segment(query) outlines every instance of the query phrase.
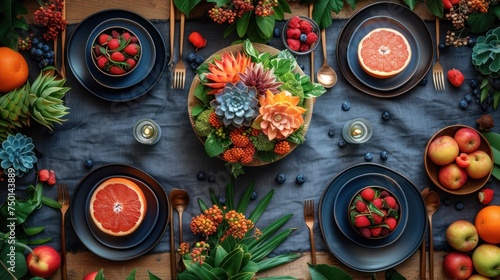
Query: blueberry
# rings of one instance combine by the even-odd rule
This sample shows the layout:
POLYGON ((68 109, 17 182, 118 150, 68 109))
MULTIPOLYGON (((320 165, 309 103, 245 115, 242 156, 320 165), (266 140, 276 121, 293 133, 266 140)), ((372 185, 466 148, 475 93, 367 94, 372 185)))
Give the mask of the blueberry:
POLYGON ((92 159, 89 159, 85 160, 84 164, 85 168, 90 169, 93 167, 94 163, 92 159))
POLYGON ((226 200, 224 196, 220 196, 219 199, 218 198, 220 204, 225 204, 226 202, 226 200))
POLYGON ((424 86, 427 84, 428 81, 427 78, 428 77, 424 77, 419 83, 419 85, 424 86))
POLYGON ((38 38, 33 38, 32 40, 32 44, 35 45, 36 45, 40 42, 38 38))
POLYGON ((300 69, 304 71, 305 67, 304 64, 299 64, 300 69))
POLYGON ((488 105, 484 104, 483 104, 480 106, 482 111, 485 112, 488 110, 488 105))
POLYGON ((31 56, 35 56, 35 53, 37 49, 33 47, 30 49, 30 52, 31 56))
POLYGON ((333 129, 328 131, 328 136, 332 138, 335 136, 335 132, 333 129))
POLYGON ((48 65, 53 65, 54 63, 54 59, 53 58, 49 58, 47 61, 48 65))
POLYGON ((43 55, 43 51, 40 49, 36 49, 35 51, 35 55, 38 57, 42 57, 43 55))
POLYGON ((342 139, 338 141, 338 147, 342 148, 346 146, 346 144, 345 140, 342 139))
POLYGON ((447 206, 451 205, 451 199, 449 198, 443 198, 443 203, 446 207, 447 206))
POLYGON ((380 152, 380 158, 383 160, 387 160, 389 155, 387 151, 385 150, 384 150, 380 152))
POLYGON ((194 52, 192 52, 188 54, 187 57, 187 61, 191 63, 194 62, 195 62, 197 56, 196 55, 194 52))
POLYGON ((258 195, 259 194, 255 191, 253 191, 251 195, 250 199, 253 200, 257 199, 258 195))
POLYGON ((382 119, 386 121, 390 120, 391 118, 391 114, 388 112, 386 111, 382 113, 382 119))
POLYGON ((373 159, 373 154, 371 152, 367 152, 364 156, 365 160, 368 161, 372 161, 373 159))
POLYGON ((448 48, 445 43, 440 43, 438 46, 440 51, 442 52, 446 52, 448 49, 448 48))
POLYGON ((468 44, 469 47, 474 47, 476 43, 476 41, 474 39, 470 38, 469 37, 468 44))
POLYGON ((467 109, 469 103, 464 99, 462 99, 461 101, 460 99, 459 105, 460 109, 465 110, 467 109))
POLYGON ((301 34, 299 38, 299 41, 303 43, 305 43, 307 40, 307 35, 305 34, 301 34))
POLYGON ((477 79, 471 79, 469 83, 469 85, 471 88, 472 89, 476 89, 479 85, 479 80, 477 79))
POLYGON ((203 56, 199 55, 198 55, 195 60, 195 62, 199 65, 201 65, 204 61, 205 60, 203 56))
POLYGON ((36 46, 36 48, 42 50, 42 49, 44 45, 42 42, 39 42, 36 46))
POLYGON ((46 53, 48 59, 49 58, 53 58, 55 54, 54 51, 51 50, 46 53))
POLYGON ((216 181, 216 177, 214 175, 210 175, 208 178, 208 182, 211 183, 215 183, 216 181))
POLYGON ((341 107, 343 111, 347 111, 350 110, 351 106, 349 102, 348 101, 344 101, 346 102, 343 102, 341 107))
POLYGON ((44 52, 48 52, 50 49, 51 48, 47 45, 43 45, 42 48, 42 49, 44 52))
POLYGON ((201 181, 205 180, 206 176, 206 173, 203 171, 199 171, 196 175, 197 179, 200 181, 201 181))
POLYGON ((500 78, 491 78, 490 81, 491 86, 496 90, 500 90, 500 78))
POLYGON ((477 97, 479 97, 480 93, 480 90, 477 88, 476 88, 472 90, 472 94, 477 97))
POLYGON ((302 174, 300 174, 296 176, 295 181, 297 184, 302 185, 305 181, 305 176, 302 174))
POLYGON ((464 99, 466 102, 470 104, 472 101, 472 94, 468 93, 464 96, 464 99))
POLYGON ((193 70, 197 70, 199 66, 199 65, 194 62, 193 61, 190 65, 191 69, 193 70))
POLYGON ((455 209, 459 211, 463 210, 464 208, 464 204, 461 202, 459 201, 455 203, 455 209))
POLYGON ((277 27, 275 27, 273 31, 273 36, 276 37, 280 37, 281 35, 281 29, 277 27))
POLYGON ((275 180, 278 184, 283 184, 286 180, 286 175, 284 173, 280 173, 276 175, 275 180))

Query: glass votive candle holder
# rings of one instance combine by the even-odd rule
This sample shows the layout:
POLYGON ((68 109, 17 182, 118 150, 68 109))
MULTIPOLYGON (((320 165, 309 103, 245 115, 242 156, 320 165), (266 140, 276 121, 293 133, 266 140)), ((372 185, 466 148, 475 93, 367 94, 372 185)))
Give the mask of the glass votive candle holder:
POLYGON ((342 129, 342 135, 345 141, 349 143, 358 144, 365 143, 371 138, 373 131, 371 123, 367 120, 363 118, 357 118, 346 122, 342 129))
POLYGON ((133 129, 133 133, 135 138, 139 143, 151 145, 156 144, 159 140, 161 136, 161 129, 159 125, 150 119, 140 119, 135 124, 133 129))

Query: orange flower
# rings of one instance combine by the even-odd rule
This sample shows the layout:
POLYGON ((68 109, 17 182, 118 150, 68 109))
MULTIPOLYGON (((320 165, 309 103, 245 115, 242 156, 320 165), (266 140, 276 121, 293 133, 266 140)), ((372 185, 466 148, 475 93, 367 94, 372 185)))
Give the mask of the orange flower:
POLYGON ((253 125, 254 127, 259 128, 267 135, 270 140, 277 139, 286 139, 291 134, 301 127, 304 122, 302 114, 307 111, 306 109, 296 105, 300 102, 300 98, 296 96, 292 96, 289 92, 283 91, 277 94, 267 91, 265 96, 261 96, 259 99, 260 107, 259 111, 260 115, 256 119, 253 125))
POLYGON ((207 93, 210 94, 215 94, 221 91, 228 82, 234 84, 240 80, 239 73, 243 73, 248 65, 252 65, 251 58, 240 52, 235 57, 233 53, 225 53, 221 55, 220 59, 214 59, 213 62, 208 64, 209 73, 206 74, 206 78, 210 81, 204 85, 214 89, 207 93))

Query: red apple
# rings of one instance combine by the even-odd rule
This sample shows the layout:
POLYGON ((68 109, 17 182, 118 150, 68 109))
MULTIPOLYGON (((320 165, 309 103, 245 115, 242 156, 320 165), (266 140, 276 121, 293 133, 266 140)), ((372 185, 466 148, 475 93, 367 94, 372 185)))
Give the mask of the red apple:
POLYGON ((61 264, 61 259, 59 253, 53 248, 47 245, 43 245, 35 248, 28 255, 26 259, 27 264, 29 272, 34 276, 43 278, 47 278, 54 274, 59 268, 61 264))
POLYGON ((438 175, 438 179, 441 184, 446 188, 451 189, 458 189, 464 185, 467 180, 467 174, 465 170, 461 168, 455 163, 451 163, 440 168, 438 175))
POLYGON ((471 128, 465 127, 461 128, 455 133, 454 138, 458 145, 460 151, 466 153, 470 153, 476 151, 479 147, 481 143, 481 139, 478 132, 471 128))
POLYGON ((450 246, 459 251, 463 252, 467 252, 473 250, 477 245, 479 241, 478 233, 475 226, 470 222, 466 220, 457 220, 449 225, 446 231, 445 236, 447 241, 450 246))
POLYGON ((99 272, 97 271, 93 271, 95 272, 91 272, 84 277, 83 280, 94 280, 99 272))
POLYGON ((490 278, 483 276, 479 274, 473 274, 472 276, 467 279, 470 280, 490 280, 490 278))
POLYGON ((468 155, 469 154, 464 153, 460 153, 460 154, 456 159, 456 163, 459 167, 463 168, 467 168, 470 164, 470 159, 468 155))
POLYGON ((454 162, 459 154, 459 148, 457 142, 453 138, 449 136, 444 135, 436 138, 429 144, 427 152, 430 160, 434 163, 438 165, 446 165, 450 163, 454 162))
POLYGON ((467 155, 470 159, 470 163, 466 170, 468 176, 474 179, 479 179, 484 177, 488 175, 491 171, 493 167, 493 163, 489 155, 485 152, 480 150, 475 151, 467 155))
POLYGON ((452 251, 444 256, 442 266, 443 266, 443 270, 445 274, 448 278, 446 279, 455 280, 463 280, 467 279, 472 275, 473 271, 473 265, 472 258, 467 254, 462 252, 452 251))

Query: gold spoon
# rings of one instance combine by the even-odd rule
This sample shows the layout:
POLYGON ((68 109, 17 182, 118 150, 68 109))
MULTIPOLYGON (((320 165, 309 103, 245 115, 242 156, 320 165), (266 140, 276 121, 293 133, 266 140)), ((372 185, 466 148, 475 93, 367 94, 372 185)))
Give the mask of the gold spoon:
POLYGON ((171 275, 171 279, 176 279, 177 275, 176 257, 175 246, 175 236, 174 232, 173 213, 173 192, 177 189, 172 189, 169 193, 168 200, 169 198, 169 209, 170 231, 170 263, 171 275))
MULTIPOLYGON (((425 235, 421 244, 421 249, 420 268, 420 279, 425 280, 426 278, 426 240, 425 235)), ((429 188, 427 187, 421 191, 421 196, 424 197, 429 192, 429 188)))
POLYGON ((326 30, 322 28, 321 33, 321 37, 323 53, 323 64, 320 68, 317 73, 317 78, 318 82, 326 88, 330 88, 334 86, 336 84, 337 80, 337 75, 335 71, 329 66, 327 61, 326 40, 326 30))
POLYGON ((183 241, 182 226, 182 215, 184 211, 188 208, 189 202, 190 200, 189 195, 185 190, 181 189, 175 189, 171 191, 171 197, 172 207, 178 212, 179 226, 179 241, 180 245, 183 241))
POLYGON ((440 205, 440 198, 437 192, 433 191, 429 191, 424 197, 424 199, 426 206, 428 216, 429 224, 429 279, 434 279, 434 267, 433 260, 434 262, 433 245, 432 221, 432 219, 433 214, 437 211, 440 205))

